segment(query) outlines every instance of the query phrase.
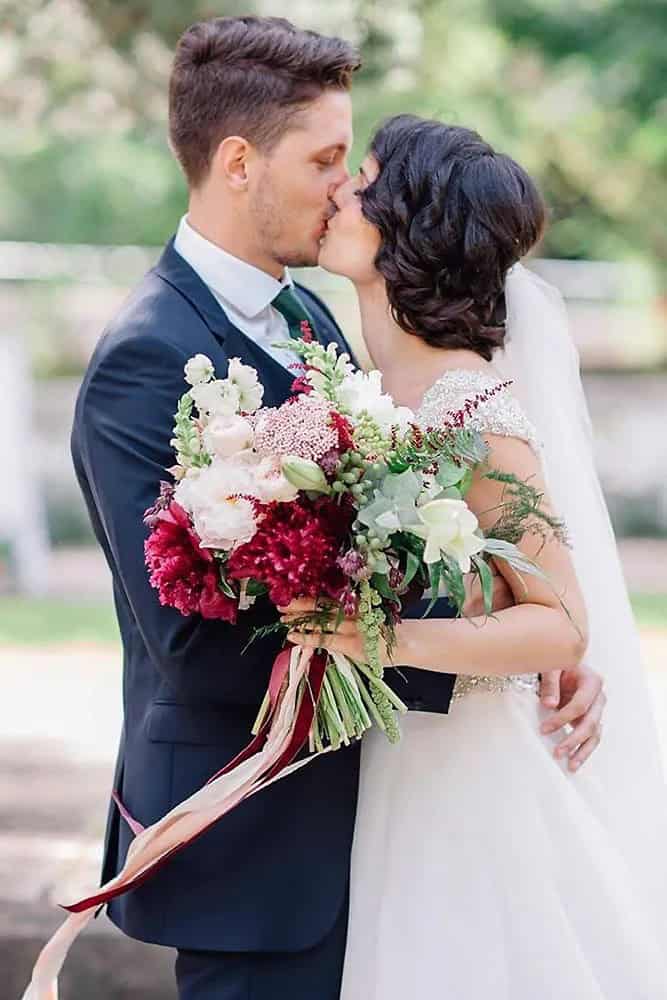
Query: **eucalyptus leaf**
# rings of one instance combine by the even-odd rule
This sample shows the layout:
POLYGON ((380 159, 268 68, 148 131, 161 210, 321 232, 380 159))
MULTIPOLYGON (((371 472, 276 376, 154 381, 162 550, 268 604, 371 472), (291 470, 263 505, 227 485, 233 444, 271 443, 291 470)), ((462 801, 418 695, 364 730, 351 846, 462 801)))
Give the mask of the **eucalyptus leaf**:
POLYGON ((465 467, 458 464, 445 458, 438 462, 438 471, 435 477, 436 482, 443 488, 457 485, 461 480, 465 473, 465 467))

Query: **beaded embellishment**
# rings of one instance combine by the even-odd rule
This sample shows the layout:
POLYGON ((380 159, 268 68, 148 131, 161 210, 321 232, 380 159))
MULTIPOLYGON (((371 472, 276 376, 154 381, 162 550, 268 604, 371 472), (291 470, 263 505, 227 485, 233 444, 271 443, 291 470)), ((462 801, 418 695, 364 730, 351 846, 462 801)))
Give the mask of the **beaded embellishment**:
MULTIPOLYGON (((445 372, 425 393, 417 415, 417 421, 421 427, 436 427, 446 419, 449 414, 462 408, 466 401, 502 383, 503 379, 497 375, 486 371, 470 369, 453 369, 445 372)), ((484 433, 516 437, 527 442, 540 458, 542 449, 534 427, 517 400, 505 387, 479 404, 466 419, 466 425, 484 433)), ((455 684, 452 699, 457 700, 476 691, 499 693, 509 690, 531 690, 537 692, 539 684, 539 674, 488 676, 458 675, 455 684)))

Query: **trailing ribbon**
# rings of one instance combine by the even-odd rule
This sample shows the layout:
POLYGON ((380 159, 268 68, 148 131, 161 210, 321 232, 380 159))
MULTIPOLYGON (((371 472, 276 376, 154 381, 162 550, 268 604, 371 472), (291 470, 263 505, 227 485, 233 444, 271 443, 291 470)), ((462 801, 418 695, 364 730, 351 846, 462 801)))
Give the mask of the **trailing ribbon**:
POLYGON ((118 874, 89 896, 63 907, 71 913, 42 949, 22 1000, 58 1000, 58 977, 71 945, 81 931, 103 905, 147 880, 175 854, 191 843, 242 801, 319 756, 315 754, 293 763, 295 757, 305 744, 310 730, 324 678, 328 658, 326 653, 293 647, 281 652, 274 661, 269 686, 269 710, 259 731, 247 747, 191 796, 171 809, 163 818, 145 828, 131 817, 118 798, 114 796, 122 815, 136 834, 129 848, 125 864, 118 874))

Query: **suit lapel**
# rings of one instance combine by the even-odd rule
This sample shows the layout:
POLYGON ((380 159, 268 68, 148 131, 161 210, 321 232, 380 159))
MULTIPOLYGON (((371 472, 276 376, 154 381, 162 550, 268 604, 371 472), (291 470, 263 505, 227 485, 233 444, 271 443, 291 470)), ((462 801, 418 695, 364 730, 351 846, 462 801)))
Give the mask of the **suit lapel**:
POLYGON ((216 298, 194 270, 174 248, 173 237, 167 245, 154 269, 156 274, 187 299, 222 346, 227 360, 237 356, 242 362, 258 369, 261 381, 265 388, 264 405, 280 405, 288 395, 295 375, 288 371, 250 338, 231 323, 216 298))

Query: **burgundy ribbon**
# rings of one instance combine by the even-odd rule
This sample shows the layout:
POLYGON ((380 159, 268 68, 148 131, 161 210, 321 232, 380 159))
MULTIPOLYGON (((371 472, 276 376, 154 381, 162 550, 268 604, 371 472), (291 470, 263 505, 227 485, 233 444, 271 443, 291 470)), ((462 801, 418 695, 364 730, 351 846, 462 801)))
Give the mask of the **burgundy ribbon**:
MULTIPOLYGON (((306 743, 312 724, 328 661, 328 653, 317 650, 309 662, 306 687, 299 705, 291 738, 280 757, 261 779, 263 785, 290 764, 306 743)), ((287 648, 279 653, 274 662, 269 685, 270 707, 265 721, 252 741, 230 762, 208 780, 207 784, 236 767, 261 749, 266 740, 289 667, 291 649, 287 648)), ((101 891, 93 895, 63 907, 72 914, 103 905, 112 899, 140 886, 182 849, 192 843, 219 821, 214 819, 189 839, 175 846, 145 870, 121 885, 101 891)), ((122 806, 121 813, 131 826, 139 825, 122 806)))

